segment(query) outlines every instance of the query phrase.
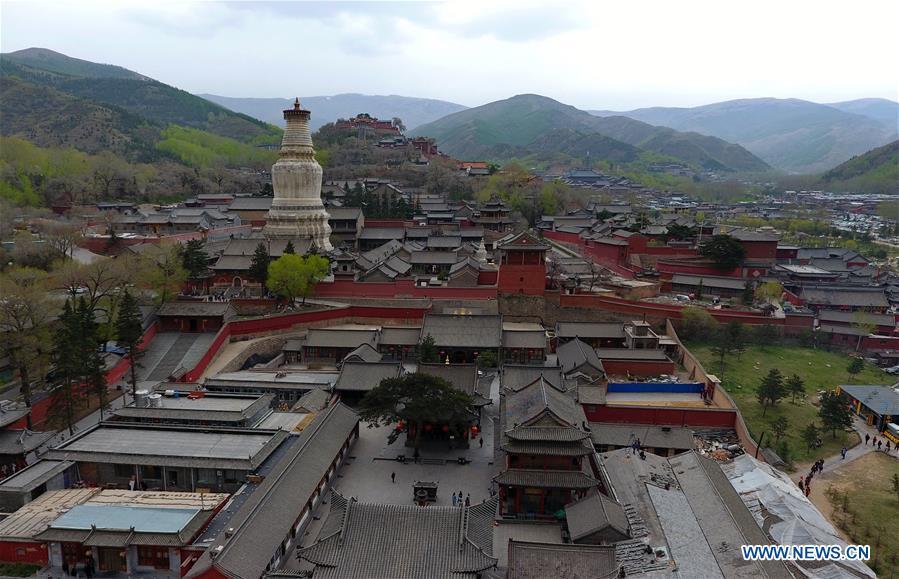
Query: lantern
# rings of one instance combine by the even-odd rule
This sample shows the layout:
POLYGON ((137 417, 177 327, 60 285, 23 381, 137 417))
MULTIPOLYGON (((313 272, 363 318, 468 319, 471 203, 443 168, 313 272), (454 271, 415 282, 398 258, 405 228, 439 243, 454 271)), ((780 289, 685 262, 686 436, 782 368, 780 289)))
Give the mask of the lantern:
POLYGON ((424 425, 424 429, 426 432, 430 432, 432 429, 433 428, 431 424, 426 424, 424 425))
POLYGON ((449 426, 447 425, 443 425, 442 430, 445 433, 449 432, 449 426))
POLYGON ((471 429, 471 435, 473 438, 478 436, 478 427, 476 426, 472 426, 471 429))
POLYGON ((399 421, 396 425, 395 429, 398 431, 402 431, 404 429, 404 425, 405 426, 403 421, 399 421))

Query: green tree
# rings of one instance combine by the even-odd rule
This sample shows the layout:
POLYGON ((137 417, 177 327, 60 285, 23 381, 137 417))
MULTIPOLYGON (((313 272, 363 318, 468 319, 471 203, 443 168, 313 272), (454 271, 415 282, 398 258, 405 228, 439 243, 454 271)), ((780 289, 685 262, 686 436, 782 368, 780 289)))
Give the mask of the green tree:
POLYGON ((265 243, 261 241, 257 246, 254 252, 249 271, 249 278, 263 285, 263 294, 267 282, 268 268, 272 260, 265 243))
POLYGON ((818 415, 822 422, 823 429, 832 431, 832 437, 835 438, 837 429, 844 429, 849 428, 852 424, 852 414, 847 405, 835 391, 824 392, 821 398, 821 404, 819 408, 818 415))
POLYGON ((53 346, 54 379, 56 386, 53 391, 48 412, 51 422, 68 429, 70 435, 74 433, 75 413, 81 405, 81 398, 76 391, 76 387, 81 378, 82 364, 80 359, 81 323, 76 309, 72 307, 71 301, 67 299, 57 323, 57 329, 54 335, 53 346))
POLYGON ((486 351, 480 353, 476 361, 479 368, 496 368, 497 364, 497 357, 494 351, 486 351))
POLYGON ((292 240, 288 240, 288 242, 286 245, 284 251, 283 249, 283 254, 296 254, 296 251, 294 246, 292 242, 292 240))
POLYGON ((421 341, 418 351, 420 362, 427 363, 434 363, 439 362, 439 353, 437 347, 436 347, 434 338, 429 334, 421 341))
POLYGON ((736 322, 731 322, 717 333, 717 338, 714 342, 711 348, 712 353, 719 358, 720 368, 720 377, 723 377, 726 367, 726 357, 732 353, 742 354, 745 350, 742 325, 736 322))
POLYGON ((777 344, 779 336, 777 328, 771 324, 764 323, 756 326, 753 332, 754 342, 764 349, 777 344))
POLYGON ((138 283, 143 287, 150 290, 158 303, 165 303, 180 291, 184 282, 187 278, 187 272, 183 266, 178 247, 172 244, 164 244, 152 248, 145 252, 140 263, 138 278, 138 283))
POLYGON ((267 287, 272 291, 286 300, 288 305, 292 307, 297 296, 305 290, 306 278, 302 271, 303 265, 303 258, 291 253, 285 253, 279 258, 271 262, 268 268, 267 287))
POLYGON ((898 502, 899 500, 899 473, 893 473, 891 480, 891 486, 892 490, 896 495, 898 502))
POLYGON ((730 270, 740 265, 745 257, 745 250, 741 244, 734 238, 728 235, 715 235, 703 243, 700 248, 700 254, 712 260, 716 267, 720 269, 730 270))
POLYGON ((863 360, 860 358, 852 357, 847 366, 847 371, 853 378, 863 370, 864 366, 863 360))
POLYGON ((78 355, 81 383, 86 387, 88 391, 96 396, 99 404, 100 420, 102 420, 104 411, 108 408, 108 387, 105 374, 105 365, 99 346, 103 341, 100 336, 99 327, 92 311, 83 297, 78 303, 76 311, 79 327, 78 355))
POLYGON ((820 434, 817 425, 813 422, 805 426, 802 432, 802 440, 806 443, 808 451, 811 451, 817 444, 820 434))
POLYGON ((779 442, 781 438, 785 436, 789 428, 789 421, 785 416, 781 416, 776 419, 772 425, 772 430, 774 433, 775 438, 775 442, 779 442))
POLYGON ((703 298, 704 286, 702 278, 700 278, 698 285, 697 283, 696 294, 695 293, 696 297, 697 300, 701 300, 703 298))
POLYGON ((755 296, 760 300, 779 303, 781 301, 784 289, 780 283, 775 281, 769 281, 759 285, 755 292, 755 296))
POLYGON ((768 406, 773 406, 785 395, 782 375, 778 369, 772 368, 769 372, 762 380, 757 391, 757 397, 760 404, 763 408, 763 417, 767 410, 768 406))
POLYGON ((182 251, 182 264, 190 279, 196 279, 202 277, 208 270, 208 258, 204 250, 205 244, 205 239, 192 239, 187 241, 182 251))
POLYGON ((717 323, 710 313, 704 308, 693 306, 687 306, 682 312, 680 327, 683 339, 689 340, 702 339, 712 335, 717 331, 717 323))
POLYGON ((304 258, 303 264, 301 272, 305 279, 305 284, 301 289, 300 294, 303 298, 303 305, 307 297, 311 296, 314 292, 316 285, 328 275, 330 266, 329 260, 321 255, 311 254, 304 258))
POLYGON ((286 299, 289 305, 293 305, 295 299, 303 295, 303 304, 308 296, 312 294, 317 283, 327 276, 329 265, 327 258, 317 255, 311 254, 305 258, 292 254, 286 253, 269 265, 267 286, 274 292, 286 299))
MULTIPOLYGON (((52 337, 48 327, 55 310, 47 295, 46 272, 31 268, 13 268, 0 277, 0 355, 6 356, 11 367, 18 371, 21 384, 20 392, 27 407, 32 407, 32 386, 34 382, 43 380, 49 368, 52 345, 52 337)), ((30 412, 27 418, 27 426, 31 428, 31 417, 30 412)))
POLYGON ((130 371, 132 391, 132 397, 136 396, 137 385, 136 370, 139 364, 139 360, 144 351, 140 348, 143 333, 142 316, 136 300, 127 289, 123 296, 116 322, 116 333, 118 345, 126 350, 126 354, 130 362, 130 371))
POLYGON ((792 374, 788 379, 786 383, 786 390, 790 395, 793 403, 795 403, 797 396, 803 396, 805 393, 805 387, 804 382, 800 376, 796 374, 792 374))
MULTIPOLYGON (((397 378, 389 378, 384 380, 364 396, 359 407, 360 418, 375 425, 390 425, 402 421, 415 428, 414 448, 419 450, 422 430, 425 424, 447 424, 452 429, 458 429, 467 425, 474 415, 472 410, 473 398, 466 393, 456 389, 448 382, 440 378, 426 374, 416 373, 397 378)), ((392 429, 389 442, 394 443, 400 432, 392 429)))
POLYGON ((752 282, 747 280, 744 285, 742 297, 742 301, 744 305, 751 305, 754 301, 755 294, 755 290, 752 282))

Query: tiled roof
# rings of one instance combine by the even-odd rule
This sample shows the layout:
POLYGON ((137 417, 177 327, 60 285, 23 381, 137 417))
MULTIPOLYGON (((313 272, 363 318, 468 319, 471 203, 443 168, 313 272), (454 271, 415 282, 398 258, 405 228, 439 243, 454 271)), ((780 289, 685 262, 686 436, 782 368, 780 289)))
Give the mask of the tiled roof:
POLYGON ((559 346, 556 351, 559 363, 564 373, 568 374, 577 370, 584 366, 588 366, 599 372, 604 372, 602 363, 593 348, 576 338, 559 346))
POLYGON ((549 412, 559 421, 550 426, 567 426, 580 427, 585 420, 583 409, 572 398, 541 377, 531 384, 517 391, 506 390, 504 394, 504 409, 503 418, 505 422, 505 429, 509 430, 531 425, 534 420, 549 412))
POLYGON ((489 391, 485 393, 481 390, 478 375, 477 366, 474 364, 456 364, 450 365, 435 363, 419 363, 417 372, 441 378, 453 385, 456 389, 466 393, 479 399, 478 402, 482 404, 489 403, 489 391))
POLYGON ((234 531, 230 536, 221 535, 188 573, 189 577, 200 575, 213 565, 226 576, 237 579, 256 579, 261 575, 298 518, 304 506, 327 472, 344 443, 358 424, 358 415, 342 403, 336 403, 320 414, 299 434, 299 440, 289 448, 289 452, 244 503, 229 522, 234 531), (215 559, 211 558, 210 551, 222 547, 215 559))
POLYGON ((298 556, 315 565, 314 576, 318 579, 341 579, 351 577, 371 579, 417 579, 446 578, 473 579, 496 564, 497 560, 486 553, 481 546, 492 542, 492 518, 484 517, 480 511, 492 512, 496 505, 496 499, 490 499, 486 508, 433 506, 426 508, 410 505, 366 504, 352 498, 344 501, 332 500, 327 526, 328 535, 323 530, 317 543, 298 551, 298 556))
POLYGON ((418 345, 421 332, 421 327, 382 327, 380 345, 418 345))
POLYGON ((581 471, 574 470, 570 471, 548 470, 514 469, 509 469, 497 475, 494 479, 498 484, 517 486, 545 488, 586 489, 595 487, 599 484, 597 480, 581 471))
POLYGON ((342 365, 340 374, 334 386, 334 390, 341 391, 354 391, 367 392, 379 385, 382 380, 389 378, 396 378, 402 375, 403 369, 402 364, 398 362, 376 362, 372 363, 366 362, 347 361, 342 365))
POLYGON ((620 534, 622 539, 629 537, 629 525, 626 513, 622 505, 598 492, 591 492, 585 497, 565 506, 566 518, 572 541, 577 541, 599 531, 609 528, 620 534))
POLYGON ((532 543, 513 540, 509 540, 508 569, 507 579, 544 579, 563 576, 572 578, 593 579, 615 579, 619 573, 619 565, 616 559, 616 547, 612 545, 591 545, 532 543))
POLYGON ((899 416, 899 392, 893 386, 869 385, 840 385, 839 388, 844 392, 857 400, 881 416, 890 416, 894 417, 899 416))
POLYGON ((549 442, 544 440, 525 441, 509 439, 501 445, 503 450, 509 453, 524 454, 558 456, 584 456, 594 453, 593 445, 587 439, 571 443, 562 443, 554 441, 549 442))
POLYGON ((321 347, 354 348, 362 344, 377 345, 378 335, 378 330, 314 328, 309 328, 304 346, 309 347, 321 347))
POLYGON ((510 348, 541 349, 546 349, 546 334, 544 330, 528 330, 524 331, 516 330, 503 330, 503 348, 510 348))
POLYGON ((865 289, 855 290, 846 288, 804 287, 800 295, 801 299, 808 303, 820 305, 864 307, 888 307, 889 303, 883 289, 865 289))
POLYGON ((221 316, 226 317, 233 313, 233 308, 229 302, 178 301, 164 303, 157 312, 157 316, 210 316, 214 317, 221 316))
POLYGON ((549 382, 555 385, 560 389, 564 388, 563 376, 561 368, 557 366, 549 367, 530 365, 504 364, 501 370, 501 384, 502 388, 512 390, 518 390, 529 385, 542 376, 549 382))
POLYGON ((423 338, 429 335, 433 337, 438 347, 454 347, 479 349, 495 349, 501 346, 501 316, 487 315, 454 315, 428 314, 424 320, 422 332, 423 338))
POLYGON ((595 338, 609 338, 624 339, 624 325, 619 322, 560 322, 556 323, 555 331, 558 338, 573 338, 577 337, 590 339, 595 338))
POLYGON ((376 362, 380 361, 382 359, 382 355, 373 347, 368 342, 360 345, 346 355, 343 361, 349 361, 376 362))
POLYGON ((694 448, 693 435, 689 428, 673 426, 630 424, 590 423, 592 441, 598 446, 630 446, 636 439, 640 439, 642 446, 646 448, 669 448, 679 450, 688 450, 694 448))

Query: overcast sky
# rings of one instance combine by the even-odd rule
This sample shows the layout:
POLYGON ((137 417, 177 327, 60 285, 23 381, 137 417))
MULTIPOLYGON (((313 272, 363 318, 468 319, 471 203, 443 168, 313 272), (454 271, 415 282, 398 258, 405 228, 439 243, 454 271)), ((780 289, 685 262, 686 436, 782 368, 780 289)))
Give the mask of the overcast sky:
POLYGON ((821 1, 814 0, 625 0, 534 2, 527 0, 490 0, 437 2, 178 2, 165 0, 106 2, 76 1, 56 2, 1 0, 0 11, 0 47, 4 53, 37 45, 83 59, 120 65, 194 93, 205 92, 238 97, 294 97, 355 92, 437 98, 472 106, 522 93, 539 93, 582 108, 621 110, 653 105, 690 106, 736 98, 793 97, 824 102, 866 97, 896 98, 899 87, 899 2, 892 0, 821 1))

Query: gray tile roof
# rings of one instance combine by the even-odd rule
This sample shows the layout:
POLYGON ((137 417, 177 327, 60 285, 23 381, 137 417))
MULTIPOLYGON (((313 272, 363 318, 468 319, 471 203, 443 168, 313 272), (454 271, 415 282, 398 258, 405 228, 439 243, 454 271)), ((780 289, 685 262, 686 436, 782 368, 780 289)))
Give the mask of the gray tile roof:
POLYGON ((541 376, 531 384, 517 391, 506 390, 503 395, 504 402, 503 417, 506 431, 510 431, 522 427, 529 427, 539 421, 541 427, 569 427, 580 428, 586 421, 582 407, 575 402, 573 398, 560 390, 541 376), (554 420, 550 423, 540 420, 550 414, 554 420))
POLYGON ((30 413, 30 408, 18 408, 20 409, 0 410, 0 428, 5 427, 26 416, 30 413))
MULTIPOLYGON (((351 577, 371 579, 421 579, 444 578, 475 579, 482 572, 496 565, 497 560, 486 553, 478 543, 486 544, 488 535, 492 543, 492 520, 477 513, 478 505, 467 508, 436 506, 425 508, 409 505, 365 504, 352 499, 332 501, 327 535, 323 530, 317 543, 298 551, 301 558, 315 565, 314 577, 318 579, 341 579, 351 577), (340 523, 330 525, 332 519, 340 523)), ((489 500, 485 512, 492 512, 496 507, 496 498, 489 500)))
POLYGON ((618 577, 619 565, 616 559, 616 547, 612 545, 589 545, 534 543, 512 540, 508 543, 508 570, 507 579, 542 579, 555 578, 588 579, 613 579, 618 577))
POLYGON ((712 276, 698 276, 678 274, 674 274, 670 282, 675 285, 679 285, 698 286, 701 282, 704 288, 713 289, 726 289, 740 291, 744 290, 747 282, 739 278, 718 277, 712 276))
POLYGON ((508 469, 493 478, 499 484, 518 486, 546 488, 587 489, 596 487, 599 483, 595 478, 581 471, 538 470, 526 469, 508 469))
POLYGON ((606 403, 606 386, 590 385, 577 385, 577 399, 580 404, 594 404, 601 405, 606 403))
POLYGON ((490 404, 489 391, 485 392, 480 383, 476 364, 457 364, 449 365, 437 363, 419 363, 417 372, 444 379, 459 390, 476 398, 476 405, 490 404))
POLYGON ((231 317, 235 314, 234 310, 230 302, 177 301, 164 303, 157 312, 157 316, 163 317, 170 316, 186 316, 223 317, 227 319, 231 317))
POLYGON ((107 423, 102 423, 52 448, 45 457, 52 459, 102 463, 205 468, 219 468, 241 470, 255 470, 281 443, 287 436, 287 432, 228 428, 184 427, 107 423))
POLYGON ((400 362, 376 362, 372 363, 366 362, 347 361, 342 365, 340 374, 334 386, 334 391, 348 391, 367 392, 379 385, 382 380, 389 378, 396 378, 401 376, 404 368, 400 362))
POLYGON ((72 467, 76 463, 69 461, 46 460, 41 459, 31 465, 4 479, 0 483, 0 492, 25 492, 33 490, 57 475, 72 467))
POLYGON ((318 415, 301 433, 289 452, 249 497, 229 523, 235 532, 229 537, 222 535, 211 545, 211 549, 223 548, 213 560, 208 550, 189 572, 188 577, 197 576, 213 566, 227 576, 236 579, 254 579, 259 578, 301 514, 302 510, 325 475, 345 442, 358 425, 358 415, 342 403, 336 403, 318 415))
POLYGON ((369 343, 364 343, 354 349, 344 357, 344 361, 378 362, 382 359, 382 355, 373 347, 369 343))
POLYGON ((899 392, 893 386, 871 385, 839 385, 840 390, 863 404, 881 416, 891 416, 895 419, 899 414, 899 392))
POLYGON ((500 375, 502 389, 518 390, 525 386, 529 385, 542 376, 551 383, 562 389, 564 382, 561 368, 557 366, 547 367, 542 366, 528 365, 504 364, 500 375))
POLYGON ((625 447, 631 445, 636 439, 640 439, 642 446, 648 448, 669 448, 677 450, 691 450, 694 446, 692 431, 688 428, 675 426, 599 423, 590 423, 592 441, 598 446, 616 446, 625 447))
POLYGON ((304 345, 305 347, 321 347, 354 348, 362 344, 368 344, 374 347, 378 344, 378 330, 346 329, 316 328, 309 328, 304 345))
POLYGON ((598 492, 592 492, 583 498, 565 506, 566 518, 571 540, 575 542, 592 534, 609 528, 618 534, 622 540, 630 537, 629 523, 623 506, 616 501, 598 492))
POLYGON ((382 327, 380 345, 417 345, 420 339, 421 327, 382 327))
POLYGON ((503 348, 509 348, 538 349, 545 349, 547 344, 546 333, 543 329, 534 331, 508 330, 503 330, 503 348))
POLYGON ((823 287, 819 288, 803 287, 800 298, 810 304, 829 306, 872 307, 888 307, 889 303, 883 289, 864 289, 830 288, 823 287))
POLYGON ((878 325, 896 327, 895 315, 869 313, 865 312, 851 312, 832 310, 823 310, 817 315, 820 322, 837 322, 855 324, 872 323, 878 325))
POLYGON ((317 412, 327 407, 330 399, 331 395, 323 390, 313 389, 300 397, 291 409, 294 412, 300 411, 313 412, 317 412))
POLYGON ((585 456, 594 453, 594 446, 586 439, 569 444, 561 443, 554 441, 537 440, 529 441, 518 440, 507 438, 502 445, 502 449, 508 453, 536 455, 561 456, 585 456))
POLYGON ((138 407, 131 405, 114 410, 113 414, 125 418, 141 418, 165 420, 205 420, 225 422, 238 422, 254 416, 264 409, 272 405, 274 394, 254 395, 224 395, 211 393, 195 401, 191 401, 185 396, 175 399, 166 397, 161 400, 162 407, 138 407))
POLYGON ((0 455, 17 455, 26 454, 36 449, 55 436, 54 432, 35 432, 23 429, 17 429, 13 430, 0 430, 0 455))
POLYGON ((558 346, 556 352, 560 366, 565 374, 586 369, 591 369, 596 372, 603 373, 604 371, 602 364, 594 349, 576 337, 575 339, 558 346))
POLYGON ((249 210, 260 211, 268 211, 272 205, 273 197, 235 197, 228 207, 229 211, 245 211, 249 210))
POLYGON ((422 338, 431 335, 438 347, 447 347, 477 349, 498 349, 501 345, 501 333, 502 317, 498 315, 457 315, 427 314, 424 320, 422 332, 422 338))

